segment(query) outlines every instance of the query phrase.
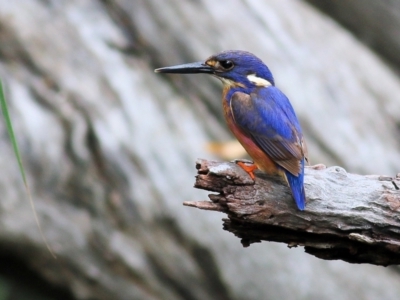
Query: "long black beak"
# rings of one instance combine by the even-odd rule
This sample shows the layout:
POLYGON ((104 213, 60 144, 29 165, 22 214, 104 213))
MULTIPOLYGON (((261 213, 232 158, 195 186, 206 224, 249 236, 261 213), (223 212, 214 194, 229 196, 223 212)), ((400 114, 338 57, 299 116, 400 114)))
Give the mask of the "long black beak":
POLYGON ((193 74, 200 73, 213 74, 214 70, 203 62, 193 62, 195 63, 191 63, 173 66, 169 67, 159 68, 154 71, 157 73, 167 73, 188 74, 193 74))

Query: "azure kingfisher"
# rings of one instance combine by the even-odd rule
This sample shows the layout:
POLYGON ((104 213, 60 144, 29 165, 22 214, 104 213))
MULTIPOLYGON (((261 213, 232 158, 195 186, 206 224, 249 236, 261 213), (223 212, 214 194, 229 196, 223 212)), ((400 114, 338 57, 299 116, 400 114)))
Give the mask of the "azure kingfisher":
POLYGON ((290 187, 294 199, 299 210, 304 210, 306 201, 304 187, 304 166, 307 159, 307 149, 299 122, 289 100, 275 85, 273 75, 267 66, 257 57, 247 51, 229 50, 213 55, 204 61, 156 69, 156 73, 171 73, 188 74, 203 73, 212 75, 221 80, 223 84, 222 103, 224 116, 229 128, 248 153, 254 162, 250 165, 239 160, 237 163, 254 179, 253 171, 257 169, 269 174, 277 174, 284 178, 290 187))

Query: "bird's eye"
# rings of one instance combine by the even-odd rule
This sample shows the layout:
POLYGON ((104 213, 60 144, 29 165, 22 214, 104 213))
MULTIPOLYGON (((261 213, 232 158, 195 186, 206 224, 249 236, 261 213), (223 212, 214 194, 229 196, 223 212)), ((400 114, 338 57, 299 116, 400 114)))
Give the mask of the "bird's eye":
POLYGON ((219 61, 219 65, 224 71, 232 69, 234 66, 233 62, 230 60, 221 60, 223 61, 219 61))

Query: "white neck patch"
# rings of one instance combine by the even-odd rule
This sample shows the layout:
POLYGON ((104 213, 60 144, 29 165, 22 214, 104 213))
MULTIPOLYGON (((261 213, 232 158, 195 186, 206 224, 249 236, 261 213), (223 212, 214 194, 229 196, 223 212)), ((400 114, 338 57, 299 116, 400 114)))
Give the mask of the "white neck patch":
POLYGON ((247 76, 247 79, 251 82, 257 86, 262 87, 267 87, 272 85, 268 80, 258 77, 254 74, 251 74, 247 76))

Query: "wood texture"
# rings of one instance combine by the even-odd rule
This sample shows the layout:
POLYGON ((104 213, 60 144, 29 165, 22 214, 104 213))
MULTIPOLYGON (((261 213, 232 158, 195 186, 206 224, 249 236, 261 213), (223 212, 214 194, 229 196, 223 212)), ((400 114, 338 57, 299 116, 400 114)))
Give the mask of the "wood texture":
POLYGON ((400 25, 399 12, 400 14, 400 2, 388 0, 382 1, 366 0, 362 0, 344 1, 346 0, 332 1, 305 0, 312 4, 346 28, 347 28, 360 40, 382 56, 397 72, 400 68, 400 59, 398 54, 400 50, 400 42, 397 36, 397 29, 400 25))
POLYGON ((0 0, 0 76, 4 80, 11 114, 38 213, 44 232, 58 257, 56 261, 48 253, 36 227, 4 127, 0 121, 0 249, 17 257, 51 285, 66 289, 79 299, 395 299, 400 293, 397 273, 381 267, 322 261, 304 253, 302 249, 290 249, 276 243, 263 243, 243 249, 235 237, 221 230, 220 214, 204 213, 181 205, 184 201, 205 199, 204 191, 193 189, 193 162, 199 157, 214 158, 205 149, 210 141, 226 141, 231 139, 222 118, 220 99, 221 87, 217 80, 203 76, 162 76, 153 72, 155 68, 205 59, 211 54, 228 49, 243 49, 253 52, 266 62, 274 74, 277 84, 289 97, 300 119, 309 148, 311 164, 342 165, 349 173, 393 175, 400 171, 400 142, 399 136, 400 108, 396 95, 400 95, 400 81, 397 75, 364 45, 304 1, 290 0, 253 1, 247 0, 218 1, 144 0, 45 0, 0 0))
POLYGON ((400 198, 400 177, 393 178, 378 175, 362 176, 348 173, 341 167, 327 167, 320 165, 306 168, 306 183, 307 204, 305 212, 297 210, 287 186, 277 178, 271 178, 260 172, 254 182, 237 164, 202 160, 198 160, 196 164, 198 171, 195 187, 218 193, 209 195, 211 201, 201 202, 185 202, 185 205, 207 210, 221 211, 229 216, 224 221, 224 229, 235 234, 246 247, 255 242, 270 241, 286 243, 289 247, 304 246, 306 252, 326 260, 339 259, 353 263, 368 263, 385 266, 400 263, 400 222, 399 218, 400 198))

